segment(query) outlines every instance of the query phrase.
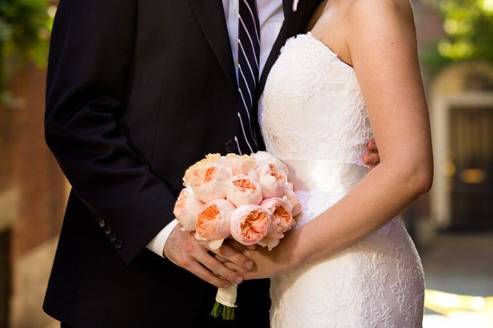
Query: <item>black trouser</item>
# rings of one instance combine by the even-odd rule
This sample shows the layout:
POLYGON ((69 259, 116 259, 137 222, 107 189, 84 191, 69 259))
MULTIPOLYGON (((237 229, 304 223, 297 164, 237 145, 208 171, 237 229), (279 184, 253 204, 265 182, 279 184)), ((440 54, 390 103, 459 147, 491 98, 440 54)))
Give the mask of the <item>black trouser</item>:
MULTIPOLYGON (((215 319, 211 317, 207 317, 200 325, 200 327, 205 328, 225 328, 234 327, 234 322, 230 321, 226 321, 219 319, 215 319)), ((60 322, 60 328, 74 328, 74 327, 68 324, 62 322, 61 324, 60 322)))

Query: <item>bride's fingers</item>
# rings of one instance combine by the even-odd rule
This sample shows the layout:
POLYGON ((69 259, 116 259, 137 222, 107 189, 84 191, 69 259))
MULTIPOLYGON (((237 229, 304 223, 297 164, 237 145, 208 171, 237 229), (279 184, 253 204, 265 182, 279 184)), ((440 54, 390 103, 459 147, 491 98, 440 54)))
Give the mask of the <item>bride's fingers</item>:
MULTIPOLYGON (((227 261, 222 263, 229 269, 239 273, 243 275, 243 277, 248 274, 248 270, 246 270, 242 267, 232 262, 227 261)), ((217 256, 216 257, 217 259, 217 256)))
POLYGON ((199 262, 214 274, 218 277, 222 277, 232 283, 241 283, 243 280, 243 276, 236 272, 227 268, 225 265, 212 256, 206 251, 202 249, 194 254, 195 258, 199 262))
POLYGON ((209 245, 208 241, 198 240, 197 239, 197 243, 204 248, 209 250, 210 248, 209 249, 209 245))
POLYGON ((253 262, 247 257, 239 251, 229 246, 224 244, 223 246, 216 250, 212 251, 213 252, 217 255, 229 261, 234 263, 239 266, 247 270, 249 270, 253 268, 253 262))
POLYGON ((214 255, 214 256, 218 261, 222 263, 226 263, 229 262, 228 259, 222 257, 218 255, 214 255))
MULTIPOLYGON (((244 277, 249 271, 243 267, 238 265, 235 263, 229 261, 229 260, 218 255, 215 255, 215 258, 224 265, 228 268, 240 274, 244 277)), ((252 269, 254 266, 253 264, 253 266, 252 269)))
POLYGON ((368 151, 371 152, 378 152, 378 149, 376 144, 375 139, 372 139, 368 142, 367 147, 368 151))
POLYGON ((374 153, 366 152, 363 158, 364 163, 369 166, 375 166, 379 164, 380 160, 379 155, 376 153, 374 153))

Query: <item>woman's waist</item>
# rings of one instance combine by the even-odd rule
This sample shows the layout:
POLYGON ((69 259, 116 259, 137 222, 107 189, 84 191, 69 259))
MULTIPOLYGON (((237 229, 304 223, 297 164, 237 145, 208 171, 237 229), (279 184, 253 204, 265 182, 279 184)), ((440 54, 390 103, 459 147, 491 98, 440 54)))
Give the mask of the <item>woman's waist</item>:
POLYGON ((340 162, 329 160, 282 160, 288 166, 290 173, 290 179, 294 186, 294 190, 299 191, 321 191, 335 193, 346 193, 367 174, 368 168, 357 164, 340 162))

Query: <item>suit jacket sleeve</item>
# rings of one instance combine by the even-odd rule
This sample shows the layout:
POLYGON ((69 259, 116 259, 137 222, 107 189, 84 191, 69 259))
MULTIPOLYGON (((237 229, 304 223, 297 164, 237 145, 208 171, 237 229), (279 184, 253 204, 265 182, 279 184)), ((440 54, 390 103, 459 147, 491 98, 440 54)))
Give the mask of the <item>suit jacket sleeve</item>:
POLYGON ((45 124, 46 140, 77 195, 93 213, 96 220, 124 262, 129 263, 163 227, 173 219, 172 213, 175 197, 163 181, 152 172, 148 164, 131 144, 121 120, 125 111, 132 71, 132 59, 136 34, 137 0, 61 0, 55 21, 50 52, 47 87, 47 100, 45 124))

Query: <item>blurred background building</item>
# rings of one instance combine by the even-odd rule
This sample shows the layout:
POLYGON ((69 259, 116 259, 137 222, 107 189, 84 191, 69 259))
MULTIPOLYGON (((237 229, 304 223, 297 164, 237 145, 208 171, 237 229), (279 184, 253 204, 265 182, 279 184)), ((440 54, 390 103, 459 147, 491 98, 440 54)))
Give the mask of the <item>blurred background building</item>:
MULTIPOLYGON (((427 282, 425 327, 469 327, 473 328, 493 327, 493 0, 413 0, 422 66, 430 106, 435 158, 435 184, 429 195, 418 200, 406 213, 410 230, 423 258, 427 282)), ((50 30, 56 10, 56 1, 44 0, 0 0, 0 328, 7 327, 18 328, 57 327, 42 311, 41 306, 60 228, 69 186, 44 142, 43 125, 46 57, 50 30)))

